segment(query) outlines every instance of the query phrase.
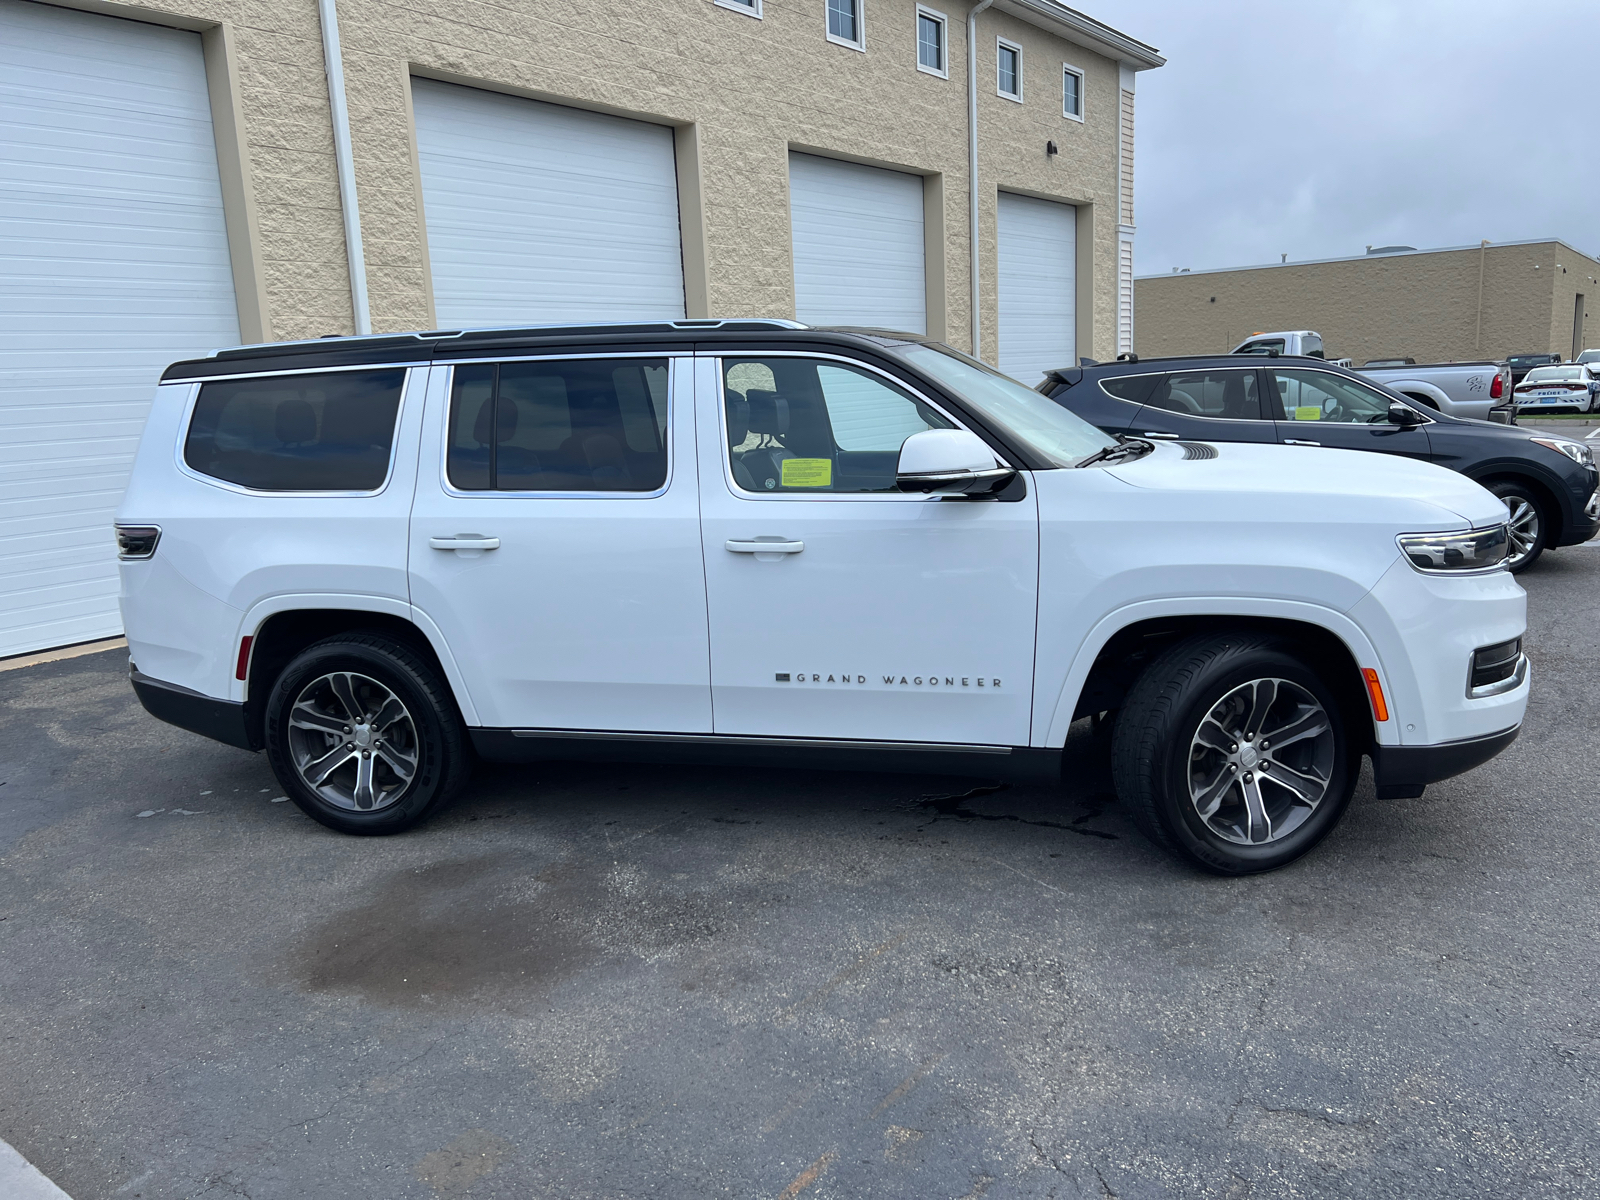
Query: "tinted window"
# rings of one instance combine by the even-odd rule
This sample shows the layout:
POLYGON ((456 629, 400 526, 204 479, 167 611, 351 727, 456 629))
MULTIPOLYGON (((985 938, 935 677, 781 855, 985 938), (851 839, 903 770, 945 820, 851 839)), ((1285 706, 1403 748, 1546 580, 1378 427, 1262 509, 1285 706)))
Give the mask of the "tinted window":
POLYGON ((913 433, 954 427, 942 415, 879 376, 840 363, 796 358, 724 359, 723 368, 729 461, 736 483, 746 490, 760 492, 895 492, 900 445, 913 433))
POLYGON ((197 472, 262 491, 371 491, 381 487, 387 475, 398 406, 406 374, 403 368, 370 371, 334 372, 203 383, 193 413, 184 449, 184 461, 197 472))
POLYGON ((1224 370, 1210 372, 1176 373, 1166 376, 1156 388, 1146 404, 1150 406, 1190 416, 1237 420, 1254 420, 1262 417, 1255 371, 1224 370))
POLYGON ((463 490, 560 491, 652 491, 665 484, 667 465, 665 444, 668 368, 667 359, 601 359, 457 365, 453 374, 448 467, 450 483, 463 490))
POLYGON ((1103 391, 1115 398, 1135 404, 1143 404, 1151 392, 1155 384, 1162 378, 1158 375, 1134 375, 1130 376, 1114 376, 1100 380, 1099 385, 1103 391))
POLYGON ((1390 424, 1389 407, 1394 401, 1387 395, 1343 377, 1317 371, 1275 370, 1273 376, 1286 419, 1292 421, 1317 421, 1325 423, 1390 424))
POLYGON ((1248 354, 1267 355, 1272 353, 1281 354, 1285 351, 1285 342, 1281 339, 1268 339, 1247 343, 1239 348, 1235 353, 1248 354))

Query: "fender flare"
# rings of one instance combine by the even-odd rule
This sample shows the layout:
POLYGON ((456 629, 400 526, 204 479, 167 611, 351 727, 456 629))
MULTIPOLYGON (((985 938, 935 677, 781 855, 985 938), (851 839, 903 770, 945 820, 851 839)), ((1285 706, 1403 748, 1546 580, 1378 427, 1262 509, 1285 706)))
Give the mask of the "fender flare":
MULTIPOLYGON (((1392 694, 1388 672, 1368 636, 1353 620, 1336 610, 1308 602, 1227 596, 1172 598, 1135 602, 1113 610, 1098 621, 1083 638, 1055 700, 1041 744, 1050 749, 1063 747, 1076 705, 1098 654, 1117 632, 1140 621, 1165 617, 1254 617, 1290 620, 1319 627, 1340 638, 1360 667, 1376 669, 1387 694, 1392 694)), ((1382 745, 1399 744, 1398 723, 1373 724, 1375 741, 1382 745)))
MULTIPOLYGON (((461 711, 463 721, 470 726, 478 724, 478 717, 463 675, 437 625, 423 611, 404 601, 393 597, 367 594, 323 593, 288 593, 261 599, 242 615, 234 642, 236 647, 242 637, 255 634, 268 619, 281 613, 309 609, 328 609, 379 613, 397 617, 413 625, 427 641, 437 657, 461 711)), ((229 699, 241 703, 246 700, 246 681, 230 679, 229 699)))
MULTIPOLYGON (((1459 406, 1445 391, 1434 384, 1421 380, 1392 380, 1384 382, 1384 386, 1390 390, 1417 398, 1430 400, 1442 412, 1453 415, 1459 406)), ((1485 393, 1485 403, 1492 403, 1488 398, 1485 393)))

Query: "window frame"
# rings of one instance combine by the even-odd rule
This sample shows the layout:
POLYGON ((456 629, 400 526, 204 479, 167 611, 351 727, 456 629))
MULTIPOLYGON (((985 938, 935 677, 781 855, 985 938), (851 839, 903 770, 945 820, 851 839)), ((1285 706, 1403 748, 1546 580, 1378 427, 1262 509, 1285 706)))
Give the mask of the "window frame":
POLYGON ((405 415, 412 391, 420 386, 426 392, 426 384, 417 382, 426 378, 428 362, 403 361, 370 363, 319 368, 222 374, 185 381, 190 392, 184 402, 174 450, 174 462, 179 472, 192 480, 244 496, 265 498, 306 499, 372 498, 385 493, 395 477, 398 449, 405 423, 405 415), (398 402, 388 464, 381 484, 373 490, 310 490, 300 491, 256 489, 201 472, 188 464, 185 454, 189 432, 202 387, 208 383, 222 383, 261 378, 278 378, 396 369, 407 371, 398 402))
POLYGON ((575 499, 646 500, 659 498, 671 488, 675 472, 675 458, 672 433, 677 400, 678 362, 688 356, 676 351, 625 351, 614 353, 582 353, 491 356, 457 359, 435 366, 447 367, 442 386, 438 426, 438 482, 443 493, 451 498, 571 500, 575 499), (667 361, 667 409, 662 419, 662 441, 667 463, 664 478, 660 486, 649 491, 460 489, 449 478, 450 422, 452 414, 455 367, 468 365, 571 361, 606 361, 641 358, 667 361))
MULTIPOLYGON (((1299 422, 1290 417, 1277 388, 1276 373, 1280 370, 1325 376, 1370 392, 1388 401, 1390 405, 1404 402, 1387 395, 1386 390, 1366 380, 1352 379, 1335 371, 1312 367, 1293 366, 1280 368, 1272 367, 1257 368, 1273 386, 1262 394, 1270 394, 1280 415, 1274 418, 1281 424, 1293 428, 1311 428, 1324 424, 1319 421, 1299 422)), ((1322 427, 1351 428, 1374 430, 1399 429, 1395 422, 1373 423, 1341 422, 1329 421, 1322 427)), ((1407 404, 1420 418, 1412 428, 1436 423, 1415 404, 1407 404)))
POLYGON ((861 52, 865 52, 865 12, 866 0, 845 0, 853 5, 858 39, 853 41, 833 33, 830 26, 831 11, 829 6, 834 0, 824 0, 824 29, 826 40, 832 43, 861 52))
POLYGON ((990 448, 999 463, 1009 469, 1016 469, 988 438, 965 423, 946 406, 929 397, 923 390, 868 362, 842 355, 807 350, 799 351, 770 350, 753 347, 748 350, 721 349, 698 355, 714 363, 717 386, 714 402, 717 409, 717 430, 725 484, 736 499, 764 502, 790 501, 813 502, 868 502, 913 503, 942 502, 939 493, 835 492, 752 492, 741 487, 733 476, 731 450, 728 440, 725 360, 787 357, 839 363, 879 377, 893 388, 913 396, 950 422, 953 428, 974 433, 990 448))
POLYGON ((942 79, 949 80, 949 21, 947 15, 940 11, 919 3, 916 7, 916 17, 915 36, 917 56, 916 61, 918 71, 942 79), (940 55, 942 63, 938 69, 925 65, 921 60, 921 22, 924 18, 934 21, 940 26, 940 55))
POLYGON ((1063 61, 1062 65, 1063 85, 1063 118, 1076 121, 1081 124, 1085 123, 1084 111, 1086 107, 1085 87, 1086 77, 1083 69, 1063 61), (1066 91, 1065 80, 1068 75, 1075 76, 1078 82, 1078 96, 1079 112, 1075 114, 1066 109, 1066 91))
MULTIPOLYGON (((1234 366, 1230 365, 1192 369, 1176 369, 1157 373, 1163 377, 1155 388, 1167 387, 1167 381, 1176 376, 1221 374, 1232 372, 1249 372, 1255 375, 1258 409, 1264 414, 1256 418, 1244 418, 1215 416, 1203 413, 1182 412, 1151 403, 1154 390, 1141 407, 1173 416, 1210 422, 1237 424, 1254 427, 1264 423, 1271 424, 1282 419, 1267 413, 1267 406, 1263 398, 1267 393, 1265 386, 1267 382, 1263 369, 1255 366, 1234 366)), ((1277 409, 1281 411, 1281 404, 1276 403, 1276 384, 1272 390, 1277 409)))
POLYGON ((1023 46, 1001 36, 996 37, 996 93, 999 97, 1019 104, 1023 103, 1023 46), (1002 52, 1007 49, 1016 55, 1016 93, 1010 93, 1001 89, 1000 78, 1000 67, 1002 52))
POLYGON ((763 18, 762 4, 764 0, 711 0, 715 6, 724 8, 759 20, 763 18))

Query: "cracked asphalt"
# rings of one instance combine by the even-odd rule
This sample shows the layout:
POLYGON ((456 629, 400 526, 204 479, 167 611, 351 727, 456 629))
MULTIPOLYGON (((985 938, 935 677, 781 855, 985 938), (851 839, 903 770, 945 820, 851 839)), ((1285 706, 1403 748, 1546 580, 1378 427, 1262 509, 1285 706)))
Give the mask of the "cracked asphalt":
POLYGON ((1600 1194, 1600 833, 1595 814, 1600 676, 1600 547, 1563 549, 1528 576, 1535 691, 1524 735, 1503 757, 1414 801, 1378 802, 1366 780, 1341 828, 1306 861, 1266 877, 1230 881, 1198 875, 1149 848, 1116 808, 1102 755, 1085 731, 1070 742, 1066 788, 984 790, 939 777, 576 765, 484 769, 462 802, 423 829, 389 840, 344 839, 305 819, 281 794, 262 759, 159 725, 135 704, 119 651, 0 673, 0 1134, 78 1200, 345 1198, 1062 1197, 1590 1197, 1600 1194))

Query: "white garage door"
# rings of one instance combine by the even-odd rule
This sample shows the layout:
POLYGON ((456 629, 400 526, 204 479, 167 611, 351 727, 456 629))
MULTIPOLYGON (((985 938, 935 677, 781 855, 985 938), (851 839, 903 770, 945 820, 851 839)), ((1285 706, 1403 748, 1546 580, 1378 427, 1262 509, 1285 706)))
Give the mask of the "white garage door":
POLYGON ((673 132, 667 127, 423 79, 413 79, 413 100, 437 321, 443 328, 519 323, 680 319, 685 313, 673 132))
POLYGON ((1045 370, 1076 366, 1075 311, 1076 273, 1076 207, 1008 193, 999 193, 998 202, 999 368, 1030 387, 1042 380, 1045 370))
POLYGON ((790 194, 797 319, 813 325, 860 325, 920 333, 926 332, 926 298, 924 260, 923 181, 920 176, 801 154, 790 154, 790 194))
POLYGON ((0 0, 0 339, 0 657, 120 633, 112 523, 158 374, 167 363, 238 343, 239 335, 200 39, 198 34, 14 0, 0 0))

